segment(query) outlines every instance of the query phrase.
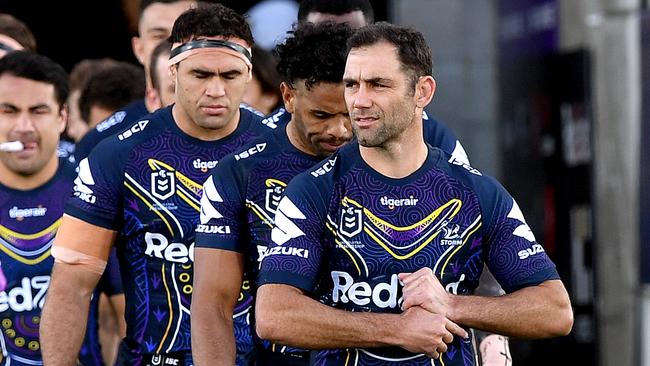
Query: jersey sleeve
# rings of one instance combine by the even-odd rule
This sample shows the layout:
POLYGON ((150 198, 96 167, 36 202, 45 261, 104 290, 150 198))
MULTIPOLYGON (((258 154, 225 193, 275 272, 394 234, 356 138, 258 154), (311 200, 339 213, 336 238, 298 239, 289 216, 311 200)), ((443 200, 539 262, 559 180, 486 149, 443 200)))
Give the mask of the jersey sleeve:
POLYGON ((319 277, 323 252, 322 241, 327 207, 325 198, 327 190, 314 184, 313 178, 306 173, 302 173, 292 180, 287 187, 276 211, 275 224, 271 234, 271 239, 263 256, 258 282, 260 286, 269 283, 285 284, 293 286, 308 292, 313 292, 319 277))
POLYGON ((227 158, 217 164, 211 173, 210 177, 204 182, 201 202, 200 221, 196 228, 195 247, 221 249, 243 253, 246 249, 245 239, 247 235, 245 223, 245 194, 247 182, 243 175, 234 169, 233 159, 227 158))
POLYGON ((73 195, 66 205, 65 213, 94 225, 111 230, 115 230, 119 227, 122 208, 124 179, 124 168, 128 151, 127 147, 115 144, 111 141, 105 140, 93 150, 90 156, 80 161, 78 168, 78 174, 74 182, 73 195))
POLYGON ((559 279, 555 265, 547 255, 542 246, 537 242, 533 233, 526 222, 522 212, 513 197, 494 179, 487 177, 494 192, 491 199, 482 198, 483 213, 485 217, 486 229, 484 237, 487 245, 486 260, 487 266, 506 292, 509 293, 525 287, 537 285, 547 280, 559 279))

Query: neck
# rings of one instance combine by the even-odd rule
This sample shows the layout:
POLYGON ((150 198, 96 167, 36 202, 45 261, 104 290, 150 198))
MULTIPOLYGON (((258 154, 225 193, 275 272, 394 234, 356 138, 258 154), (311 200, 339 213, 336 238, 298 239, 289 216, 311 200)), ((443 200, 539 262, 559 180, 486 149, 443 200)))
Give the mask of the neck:
POLYGON ((309 155, 313 155, 313 156, 317 155, 316 151, 307 143, 300 139, 300 134, 292 117, 286 128, 288 138, 291 144, 297 149, 309 155))
POLYGON ((213 141, 221 139, 233 133, 238 128, 240 117, 240 110, 238 108, 233 116, 224 126, 217 128, 204 128, 195 123, 189 115, 176 103, 172 109, 172 115, 177 126, 186 134, 195 138, 206 141, 213 141))
POLYGON ((21 175, 7 168, 4 164, 0 163, 0 183, 10 188, 20 190, 31 190, 40 187, 46 183, 56 174, 58 167, 58 156, 54 154, 44 167, 34 174, 28 175, 21 175))
POLYGON ((418 123, 414 123, 393 140, 386 142, 382 147, 359 147, 361 156, 368 165, 381 174, 390 178, 398 179, 406 177, 418 170, 424 163, 428 154, 428 149, 424 141, 422 130, 422 120, 418 123))

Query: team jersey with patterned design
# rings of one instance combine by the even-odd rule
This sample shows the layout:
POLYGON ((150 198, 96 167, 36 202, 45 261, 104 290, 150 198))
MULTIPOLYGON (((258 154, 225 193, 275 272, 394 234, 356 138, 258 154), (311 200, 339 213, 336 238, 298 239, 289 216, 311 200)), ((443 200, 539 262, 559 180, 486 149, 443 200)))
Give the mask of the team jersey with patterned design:
MULTIPOLYGON (((74 174, 74 166, 65 159, 59 159, 59 166, 55 175, 43 185, 35 189, 25 191, 13 189, 0 184, 0 264, 6 278, 6 286, 0 293, 0 348, 0 365, 42 365, 39 335, 38 331, 43 304, 49 284, 53 261, 51 254, 51 247, 57 230, 60 224, 66 195, 71 191, 74 174)), ((61 329, 61 336, 65 336, 65 329, 61 329)))
MULTIPOLYGON (((192 364, 190 350, 190 300, 192 292, 192 267, 194 255, 194 231, 199 219, 202 184, 217 161, 257 136, 270 132, 270 128, 260 123, 262 118, 241 107, 239 125, 233 133, 217 141, 203 141, 190 136, 181 131, 172 117, 172 106, 147 115, 122 132, 103 140, 86 160, 81 160, 73 197, 66 206, 66 213, 94 225, 117 231, 116 245, 126 300, 127 335, 120 345, 118 365, 172 364, 187 365, 192 364)), ((237 310, 243 315, 235 319, 236 329, 244 335, 237 338, 238 357, 241 363, 253 352, 246 312, 250 301, 237 310)))
MULTIPOLYGON (((402 179, 394 179, 383 176, 367 165, 361 157, 358 144, 349 144, 332 156, 290 182, 277 208, 270 242, 261 265, 259 285, 272 283, 287 284, 298 288, 329 306, 349 311, 400 313, 402 297, 398 273, 413 272, 425 267, 430 268, 448 292, 460 295, 473 294, 485 262, 495 277, 507 292, 558 278, 555 266, 535 239, 515 201, 500 184, 466 164, 435 148, 429 148, 427 159, 417 171, 402 179)), ((475 356, 471 342, 456 338, 439 360, 432 360, 421 354, 412 354, 398 347, 322 350, 312 356, 312 363, 319 365, 475 365, 475 356)))
MULTIPOLYGON (((275 211, 284 188, 293 177, 315 165, 320 159, 302 152, 294 147, 289 141, 285 124, 276 129, 273 133, 257 139, 250 144, 220 161, 204 185, 201 220, 196 231, 196 246, 234 251, 244 254, 247 261, 245 279, 253 289, 260 262, 270 237, 275 211)), ((278 345, 272 345, 264 342, 260 345, 267 351, 292 354, 282 362, 297 361, 302 358, 307 363, 307 351, 297 350, 278 345)))

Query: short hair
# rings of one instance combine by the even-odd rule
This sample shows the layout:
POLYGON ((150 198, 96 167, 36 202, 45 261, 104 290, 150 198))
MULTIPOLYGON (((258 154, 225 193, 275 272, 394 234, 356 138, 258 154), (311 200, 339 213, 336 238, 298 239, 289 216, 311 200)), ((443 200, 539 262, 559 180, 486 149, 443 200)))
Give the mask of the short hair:
POLYGON ((158 90, 161 84, 156 71, 160 56, 164 54, 169 55, 172 45, 168 40, 163 40, 154 48, 151 55, 150 66, 150 73, 149 73, 151 84, 154 89, 158 90))
POLYGON ((399 60, 404 71, 411 74, 411 84, 414 87, 419 77, 423 76, 432 75, 432 53, 430 48, 422 33, 419 32, 412 28, 383 22, 379 22, 359 28, 349 40, 348 45, 349 49, 373 45, 380 42, 385 41, 392 44, 396 47, 399 60))
POLYGON ((292 85, 297 80, 304 80, 305 86, 309 89, 314 85, 321 82, 340 83, 343 77, 347 55, 347 48, 346 43, 354 31, 347 25, 338 23, 326 22, 317 24, 308 23, 298 24, 292 31, 288 32, 288 36, 283 43, 279 44, 276 48, 279 60, 277 69, 284 81, 292 85))
POLYGON ((189 0, 141 0, 139 4, 139 18, 141 18, 146 9, 151 5, 158 3, 165 4, 175 3, 183 1, 191 1, 189 0))
POLYGON ((263 93, 270 93, 277 94, 281 101, 280 87, 281 80, 279 73, 278 75, 277 66, 278 62, 276 57, 270 52, 255 44, 252 48, 252 72, 254 77, 259 81, 263 93))
POLYGON ((67 72, 61 66, 49 58, 45 56, 34 53, 30 51, 21 50, 9 53, 0 59, 0 75, 9 74, 22 78, 28 79, 53 85, 55 93, 55 98, 61 108, 64 105, 68 96, 69 89, 67 72))
POLYGON ((79 107, 81 118, 85 121, 89 121, 90 113, 92 106, 98 106, 113 111, 124 106, 133 101, 144 97, 145 89, 145 81, 144 71, 139 67, 127 62, 117 62, 111 66, 93 73, 81 92, 79 100, 79 107))
POLYGON ((326 14, 341 15, 359 10, 362 12, 367 23, 370 24, 374 22, 374 12, 369 0, 303 0, 300 4, 298 12, 298 21, 301 23, 305 22, 309 14, 313 12, 328 13, 326 14))
POLYGON ((31 51, 36 51, 36 40, 33 34, 27 26, 27 25, 10 14, 0 13, 0 33, 13 39, 24 47, 24 49, 31 51))
POLYGON ((99 70, 110 67, 119 61, 109 58, 103 58, 101 59, 84 59, 75 64, 69 74, 69 86, 70 92, 77 90, 81 91, 87 83, 93 73, 99 70))
POLYGON ((185 42, 203 37, 210 37, 221 36, 225 38, 240 38, 252 46, 254 42, 250 27, 243 16, 231 9, 218 3, 208 3, 195 8, 187 10, 178 17, 173 26, 169 39, 170 43, 185 42))

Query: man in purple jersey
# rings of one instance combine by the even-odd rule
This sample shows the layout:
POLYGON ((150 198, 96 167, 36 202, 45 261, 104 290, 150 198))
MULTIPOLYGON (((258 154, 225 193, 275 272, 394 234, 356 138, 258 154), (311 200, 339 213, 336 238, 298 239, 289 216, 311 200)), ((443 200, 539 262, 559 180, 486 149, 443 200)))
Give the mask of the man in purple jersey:
POLYGON ((345 98, 358 144, 349 144, 318 166, 292 179, 277 207, 270 244, 261 265, 256 311, 257 332, 262 338, 298 347, 318 349, 312 356, 312 365, 432 365, 438 357, 443 365, 476 365, 475 355, 468 335, 461 327, 470 327, 518 337, 537 338, 565 335, 570 331, 573 321, 569 298, 554 266, 533 235, 515 201, 497 182, 459 160, 425 144, 422 132, 422 110, 432 99, 436 84, 431 75, 431 53, 422 35, 410 29, 380 22, 360 29, 352 38, 344 76, 345 98), (508 294, 500 297, 472 296, 485 262, 508 294))
POLYGON ((39 326, 44 297, 48 288, 53 261, 50 250, 63 213, 64 197, 71 191, 74 167, 65 160, 57 157, 56 151, 60 133, 64 130, 67 117, 65 102, 68 91, 67 75, 63 68, 48 58, 25 51, 13 51, 0 60, 0 142, 2 146, 0 153, 0 261, 4 275, 0 284, 3 288, 0 292, 0 322, 3 327, 0 337, 0 365, 42 365, 42 359, 40 349, 39 326))
MULTIPOLYGON (((175 104, 145 116, 119 134, 102 141, 87 158, 80 162, 73 196, 67 205, 60 233, 52 252, 56 260, 52 276, 52 290, 46 302, 42 324, 44 359, 51 365, 70 365, 78 349, 84 324, 78 318, 78 314, 87 312, 88 296, 102 272, 111 247, 115 245, 122 275, 126 300, 127 335, 120 345, 117 365, 192 365, 190 329, 190 314, 194 252, 194 229, 199 219, 201 184, 208 176, 208 172, 220 159, 254 138, 271 130, 261 123, 260 117, 238 106, 251 76, 250 48, 253 43, 250 29, 244 18, 220 4, 207 4, 183 13, 175 22, 169 39, 173 43, 169 64, 175 84, 175 104), (60 337, 60 327, 66 328, 67 337, 60 337)), ((246 364, 252 350, 251 340, 240 348, 241 364, 246 364)))

